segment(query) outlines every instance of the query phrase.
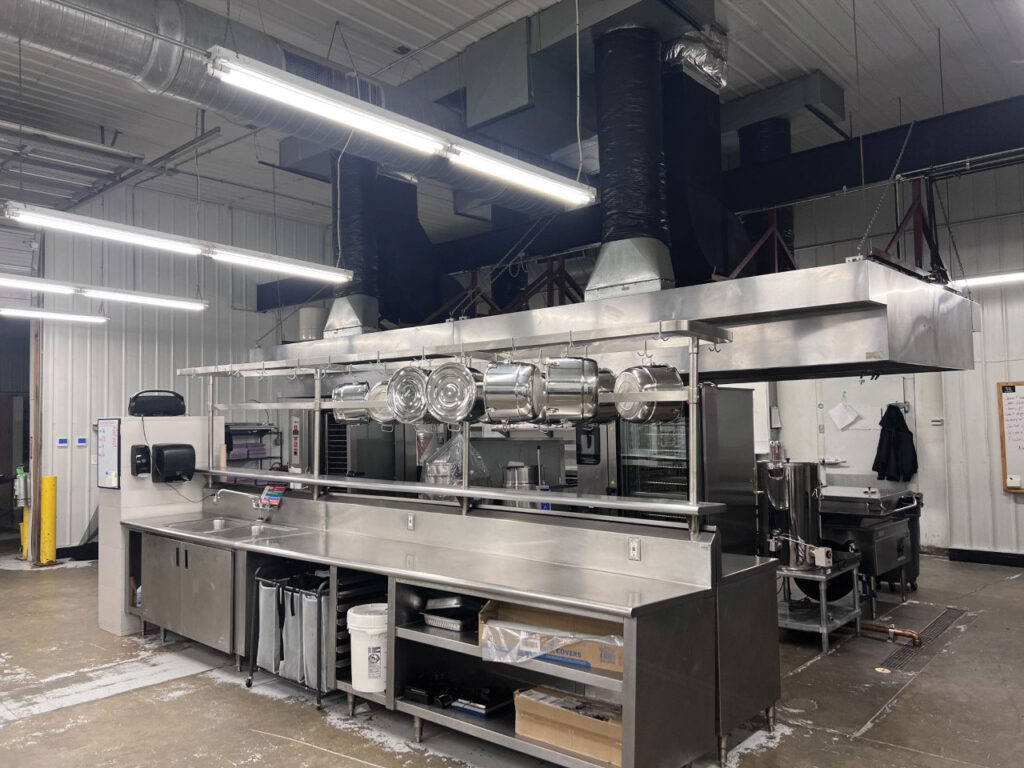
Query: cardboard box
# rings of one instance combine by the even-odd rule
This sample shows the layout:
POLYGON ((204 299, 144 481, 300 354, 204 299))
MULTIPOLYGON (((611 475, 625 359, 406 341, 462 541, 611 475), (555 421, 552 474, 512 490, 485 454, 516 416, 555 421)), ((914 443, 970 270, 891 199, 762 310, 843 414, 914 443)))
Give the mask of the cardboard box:
POLYGON ((584 668, 622 674, 624 666, 624 650, 622 642, 622 625, 618 623, 490 600, 484 607, 479 616, 479 642, 481 647, 490 642, 496 649, 514 652, 518 650, 526 659, 531 648, 549 650, 532 654, 537 658, 584 668), (615 638, 616 642, 599 641, 595 639, 564 642, 565 635, 587 635, 594 638, 615 638), (519 630, 486 626, 493 622, 518 626, 519 630))
POLYGON ((538 687, 516 692, 514 699, 516 712, 515 732, 519 735, 581 755, 617 766, 622 766, 622 723, 621 706, 586 698, 544 687, 538 687))

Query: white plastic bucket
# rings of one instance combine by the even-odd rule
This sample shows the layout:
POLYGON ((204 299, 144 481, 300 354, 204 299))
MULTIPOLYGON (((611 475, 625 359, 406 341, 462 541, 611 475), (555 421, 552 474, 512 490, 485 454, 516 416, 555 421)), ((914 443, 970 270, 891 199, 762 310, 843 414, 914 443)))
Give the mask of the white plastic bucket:
POLYGON ((356 606, 350 609, 347 614, 347 627, 350 635, 351 647, 351 668, 353 689, 358 692, 380 693, 385 691, 387 676, 387 643, 388 607, 386 603, 375 603, 356 606))

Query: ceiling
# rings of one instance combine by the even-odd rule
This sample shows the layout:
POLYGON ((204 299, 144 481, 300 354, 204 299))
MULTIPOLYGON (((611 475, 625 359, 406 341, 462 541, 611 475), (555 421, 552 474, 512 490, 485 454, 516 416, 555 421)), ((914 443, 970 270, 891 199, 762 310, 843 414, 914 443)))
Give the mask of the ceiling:
MULTIPOLYGON (((1024 93, 1024 6, 1019 0, 717 0, 717 17, 729 32, 729 84, 722 98, 727 101, 819 69, 844 87, 854 135, 1024 93), (939 29, 942 41, 942 78, 939 65, 939 29), (856 46, 853 18, 857 17, 856 46)), ((392 83, 401 82, 457 54, 468 45, 507 24, 553 4, 553 0, 194 0, 197 4, 267 32, 295 46, 392 83)), ((197 136, 197 111, 189 105, 149 94, 119 77, 25 48, 19 57, 18 46, 0 41, 0 112, 9 120, 98 142, 103 124, 107 141, 119 129, 116 147, 152 159, 197 136)), ((277 163, 278 134, 234 125, 211 113, 205 117, 205 128, 220 127, 221 135, 178 163, 177 172, 145 182, 146 186, 218 203, 230 204, 323 224, 329 223, 330 194, 327 185, 270 168, 257 162, 277 163)), ((795 151, 835 140, 838 135, 823 125, 793 136, 795 151)))
MULTIPOLYGON (((845 89, 847 110, 852 119, 841 126, 854 136, 1024 93, 1024 2, 1020 0, 778 0, 716 0, 717 18, 727 29, 729 38, 729 84, 722 98, 726 101, 775 85, 819 69, 845 89)), ((823 125, 794 138, 794 152, 836 140, 839 136, 823 125)))

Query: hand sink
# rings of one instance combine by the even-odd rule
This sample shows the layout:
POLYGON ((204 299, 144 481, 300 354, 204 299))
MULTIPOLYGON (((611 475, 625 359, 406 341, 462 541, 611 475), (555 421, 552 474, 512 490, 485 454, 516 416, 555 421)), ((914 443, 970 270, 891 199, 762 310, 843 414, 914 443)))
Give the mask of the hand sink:
POLYGON ((249 528, 249 523, 245 520, 221 517, 168 524, 167 528, 194 533, 211 534, 249 528))
POLYGON ((249 523, 241 526, 211 533, 211 535, 222 539, 236 541, 255 541, 303 532, 303 529, 291 526, 263 523, 249 523))

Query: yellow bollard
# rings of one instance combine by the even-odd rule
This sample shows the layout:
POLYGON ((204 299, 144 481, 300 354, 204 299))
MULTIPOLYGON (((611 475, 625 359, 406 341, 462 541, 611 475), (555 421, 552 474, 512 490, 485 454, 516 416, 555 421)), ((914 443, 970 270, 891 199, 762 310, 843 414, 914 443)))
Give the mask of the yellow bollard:
POLYGON ((29 557, 29 539, 30 511, 29 507, 23 507, 23 519, 20 524, 21 544, 21 560, 27 561, 29 557))
POLYGON ((40 527, 40 564, 44 565, 56 561, 56 494, 57 480, 56 476, 42 476, 40 498, 41 504, 40 527))

